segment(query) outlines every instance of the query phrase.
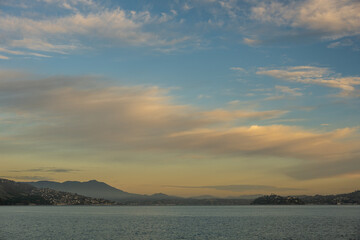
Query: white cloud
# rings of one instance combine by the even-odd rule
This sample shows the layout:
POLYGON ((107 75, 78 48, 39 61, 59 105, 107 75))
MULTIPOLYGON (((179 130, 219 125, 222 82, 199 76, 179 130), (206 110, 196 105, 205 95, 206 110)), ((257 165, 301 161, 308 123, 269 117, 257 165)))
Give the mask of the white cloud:
MULTIPOLYGON (((224 122, 231 121, 239 119, 246 119, 259 120, 277 118, 287 113, 287 111, 276 110, 268 111, 254 112, 256 111, 246 111, 238 110, 230 111, 222 109, 215 109, 215 110, 204 112, 202 114, 205 118, 206 119, 213 121, 217 121, 224 122)), ((237 102, 230 102, 230 104, 235 104, 239 102, 237 102)))
POLYGON ((53 44, 45 40, 46 41, 36 38, 23 38, 25 39, 17 40, 12 40, 8 43, 10 47, 19 48, 23 48, 36 51, 49 52, 64 54, 68 53, 72 50, 78 49, 80 46, 68 44, 53 44))
POLYGON ((108 86, 102 81, 95 81, 86 77, 71 78, 55 77, 37 80, 33 80, 36 76, 27 77, 24 73, 0 71, 0 109, 3 117, 16 115, 10 124, 0 120, 0 125, 5 129, 0 136, 0 151, 16 151, 17 153, 25 151, 49 151, 63 149, 65 151, 73 149, 90 149, 101 152, 129 150, 154 151, 189 151, 195 153, 207 153, 228 156, 254 155, 290 159, 294 158, 309 162, 315 162, 325 166, 329 162, 340 162, 344 159, 359 159, 358 149, 360 138, 356 128, 344 128, 327 132, 282 125, 266 125, 262 126, 250 124, 254 120, 276 119, 287 112, 279 110, 263 111, 253 111, 218 109, 205 111, 194 106, 175 104, 169 94, 169 90, 156 87, 134 86, 108 86), (236 120, 242 120, 242 125, 236 120))
POLYGON ((0 106, 4 113, 8 112, 14 114, 23 113, 29 116, 30 121, 35 121, 30 116, 35 116, 39 118, 51 117, 52 127, 44 125, 34 132, 46 138, 59 138, 72 135, 75 142, 78 136, 80 141, 84 141, 84 137, 91 141, 120 142, 138 139, 143 141, 152 135, 154 141, 164 133, 168 134, 174 131, 184 131, 190 129, 207 126, 226 124, 238 119, 248 120, 259 119, 267 119, 279 117, 287 112, 278 110, 266 111, 247 111, 237 110, 233 111, 221 109, 206 111, 197 110, 191 106, 173 104, 170 96, 166 95, 168 90, 156 87, 128 86, 108 87, 99 83, 95 83, 85 79, 73 79, 59 78, 33 81, 29 80, 22 80, 22 75, 15 75, 10 72, 1 72, 0 85, 0 92, 2 99, 0 106))
POLYGON ((241 102, 238 100, 234 100, 229 102, 226 104, 233 105, 237 105, 241 102))
POLYGON ((187 11, 191 9, 193 8, 189 5, 189 4, 185 2, 183 6, 183 10, 187 11))
MULTIPOLYGON (((72 11, 68 14, 55 16, 49 16, 27 17, 11 15, 5 13, 0 16, 0 34, 3 36, 0 42, 2 46, 10 51, 17 51, 20 49, 27 49, 47 52, 66 53, 79 48, 98 43, 103 45, 110 44, 113 46, 122 46, 126 45, 135 46, 153 46, 157 47, 172 46, 188 40, 188 36, 182 36, 178 38, 173 36, 162 34, 159 29, 161 24, 170 21, 177 13, 171 10, 169 14, 163 13, 158 16, 153 16, 147 11, 126 11, 120 8, 110 9, 99 7, 94 10, 82 11, 80 10, 72 11), (150 25, 152 30, 144 30, 149 29, 150 25)), ((95 4, 91 1, 69 0, 44 0, 49 4, 58 4, 71 7, 81 5, 92 6, 95 4)))
POLYGON ((2 55, 0 55, 0 59, 4 60, 8 60, 9 58, 9 57, 2 55))
POLYGON ((292 88, 285 86, 275 86, 275 89, 283 93, 290 94, 288 95, 295 96, 301 96, 304 95, 300 92, 297 92, 302 89, 298 88, 292 88))
POLYGON ((7 54, 16 55, 27 55, 39 57, 50 57, 50 56, 42 54, 31 52, 18 51, 6 49, 7 48, 1 48, 0 46, 0 52, 9 53, 7 54))
POLYGON ((256 39, 247 38, 243 38, 243 43, 244 43, 251 46, 259 45, 261 42, 260 40, 256 39))
POLYGON ((327 68, 316 67, 312 66, 297 66, 293 67, 289 67, 280 69, 259 69, 256 74, 262 75, 266 75, 270 76, 287 81, 297 82, 305 84, 315 84, 329 87, 333 88, 337 88, 342 90, 342 95, 348 95, 356 91, 356 86, 360 84, 360 77, 356 76, 352 76, 344 77, 339 74, 333 72, 327 68))
POLYGON ((327 47, 329 48, 333 48, 348 47, 353 47, 354 51, 357 47, 356 44, 350 39, 344 39, 342 40, 330 43, 327 47))
POLYGON ((230 18, 235 19, 237 18, 237 13, 239 9, 239 7, 236 0, 228 0, 224 1, 224 0, 222 1, 218 1, 220 5, 227 13, 230 18))
POLYGON ((352 0, 306 0, 304 1, 289 1, 285 2, 279 1, 275 1, 261 2, 251 9, 251 18, 257 21, 264 23, 272 24, 278 26, 292 27, 294 29, 304 29, 312 32, 324 38, 335 39, 347 36, 352 36, 360 34, 360 2, 352 0))
POLYGON ((199 99, 207 99, 211 98, 211 96, 202 94, 201 94, 196 97, 199 99))
POLYGON ((240 72, 245 72, 246 70, 244 68, 238 67, 232 67, 229 69, 240 72))
POLYGON ((281 100, 285 98, 286 97, 282 95, 280 96, 270 96, 265 98, 264 100, 267 101, 281 100))
POLYGON ((312 131, 307 131, 300 128, 281 125, 260 126, 256 125, 245 126, 223 129, 195 129, 171 134, 166 146, 187 149, 201 149, 220 154, 245 154, 294 158, 313 161, 323 161, 324 164, 329 161, 340 161, 345 158, 358 156, 357 148, 358 140, 350 141, 351 136, 356 136, 356 129, 346 128, 324 133, 312 131))
POLYGON ((58 7, 73 11, 78 11, 78 7, 93 7, 91 8, 99 7, 97 3, 91 0, 38 0, 38 2, 43 2, 47 4, 50 4, 55 5, 58 7))

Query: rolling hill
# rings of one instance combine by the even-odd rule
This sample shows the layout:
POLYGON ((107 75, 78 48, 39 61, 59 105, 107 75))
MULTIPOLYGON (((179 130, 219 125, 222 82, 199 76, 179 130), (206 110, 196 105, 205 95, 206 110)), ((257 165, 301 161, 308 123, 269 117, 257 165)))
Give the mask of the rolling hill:
POLYGON ((91 180, 86 182, 72 181, 67 181, 62 183, 58 182, 50 181, 26 182, 34 187, 41 188, 48 188, 53 189, 59 191, 63 191, 72 193, 76 193, 82 195, 95 198, 99 198, 106 199, 119 202, 124 202, 135 201, 133 202, 144 201, 162 200, 171 199, 177 199, 178 197, 169 196, 161 193, 157 193, 152 195, 145 195, 130 193, 121 190, 113 187, 105 183, 94 180, 91 180))
POLYGON ((59 191, 47 188, 38 188, 26 183, 21 183, 5 179, 0 179, 0 205, 112 205, 115 203, 110 201, 101 199, 97 199, 80 195, 77 194, 59 191))

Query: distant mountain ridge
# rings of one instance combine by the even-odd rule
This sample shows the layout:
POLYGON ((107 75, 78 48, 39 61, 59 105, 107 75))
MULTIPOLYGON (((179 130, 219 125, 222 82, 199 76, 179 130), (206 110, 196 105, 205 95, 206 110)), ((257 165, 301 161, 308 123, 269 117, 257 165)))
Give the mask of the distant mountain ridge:
MULTIPOLYGON (((39 188, 27 183, 16 182, 5 179, 0 179, 0 205, 136 205, 146 205, 150 206, 159 205, 246 205, 250 203, 249 201, 240 199, 195 199, 170 196, 161 193, 157 193, 152 195, 142 195, 127 193, 121 190, 112 187, 106 184, 94 180, 87 182, 78 182, 70 181, 63 183, 44 181, 34 183, 32 184, 40 186, 39 188), (65 187, 71 186, 73 191, 78 186, 93 187, 94 185, 98 187, 107 189, 126 196, 140 196, 140 198, 129 199, 116 201, 111 201, 98 198, 93 198, 73 193, 63 191, 59 191, 49 188, 51 186, 56 186, 60 189, 65 190, 65 187)), ((90 190, 94 190, 97 188, 90 188, 90 190)), ((98 196, 102 192, 97 192, 98 196)))
POLYGON ((76 193, 82 195, 95 198, 101 198, 119 202, 130 201, 140 201, 151 200, 168 199, 179 198, 177 197, 169 196, 165 194, 161 193, 150 195, 145 195, 130 193, 124 191, 111 186, 105 183, 94 180, 91 180, 86 182, 72 181, 67 181, 62 183, 58 182, 50 181, 26 182, 31 185, 38 188, 48 188, 53 189, 59 191, 63 191, 72 193, 76 193))
POLYGON ((128 193, 110 186, 105 183, 94 180, 86 182, 68 181, 63 183, 46 181, 23 183, 0 178, 0 205, 61 205, 238 205, 261 204, 285 205, 312 204, 318 205, 323 204, 331 205, 338 204, 360 204, 360 191, 355 191, 350 193, 331 195, 299 196, 288 196, 286 197, 275 195, 262 196, 254 200, 250 199, 234 198, 215 198, 207 195, 190 198, 184 198, 165 195, 167 194, 158 193, 151 195, 145 195, 128 193), (88 194, 87 195, 78 193, 80 192, 88 194), (89 196, 91 193, 94 197, 89 196))
POLYGON ((5 179, 0 179, 0 205, 113 205, 116 203, 106 200, 93 198, 71 193, 58 191, 52 189, 46 188, 37 188, 29 184, 17 182, 5 179))

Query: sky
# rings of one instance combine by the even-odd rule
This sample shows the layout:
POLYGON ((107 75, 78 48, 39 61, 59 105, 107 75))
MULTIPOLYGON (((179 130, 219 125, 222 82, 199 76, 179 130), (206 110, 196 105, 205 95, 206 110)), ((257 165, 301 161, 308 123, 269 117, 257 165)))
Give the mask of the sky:
POLYGON ((282 195, 346 193, 360 188, 360 2, 353 0, 251 0, 187 0, 157 1, 127 0, 0 0, 0 176, 18 181, 85 181, 96 179, 128 192, 150 194, 159 192, 180 196, 215 195, 220 197, 275 193, 282 195))

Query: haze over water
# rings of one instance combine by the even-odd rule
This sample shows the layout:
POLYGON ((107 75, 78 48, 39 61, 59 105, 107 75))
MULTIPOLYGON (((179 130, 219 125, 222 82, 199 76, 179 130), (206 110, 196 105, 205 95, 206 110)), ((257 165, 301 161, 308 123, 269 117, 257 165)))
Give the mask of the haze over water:
POLYGON ((171 206, 121 207, 55 206, 1 206, 0 211, 0 240, 75 239, 79 240, 102 239, 124 239, 143 240, 147 239, 162 240, 177 239, 200 240, 218 240, 223 239, 232 240, 244 239, 248 240, 255 239, 279 239, 350 240, 360 240, 360 206, 201 206, 171 206))

